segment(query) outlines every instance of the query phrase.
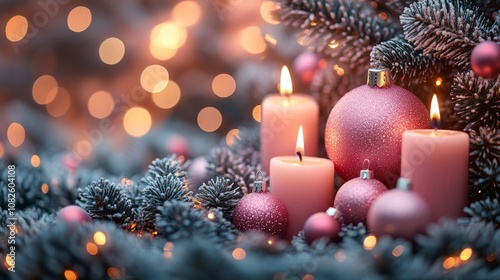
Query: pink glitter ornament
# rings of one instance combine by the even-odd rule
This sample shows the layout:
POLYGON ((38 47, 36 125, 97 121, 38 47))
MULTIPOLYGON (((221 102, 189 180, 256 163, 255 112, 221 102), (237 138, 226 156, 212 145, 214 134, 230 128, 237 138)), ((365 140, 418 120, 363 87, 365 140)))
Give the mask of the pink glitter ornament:
POLYGON ((400 87, 390 83, 390 73, 388 69, 369 69, 368 74, 368 84, 356 88, 345 94, 336 104, 332 110, 326 123, 325 136, 325 143, 328 156, 334 163, 336 172, 345 180, 349 180, 358 176, 359 169, 357 168, 364 159, 369 159, 376 178, 386 184, 390 188, 394 187, 400 174, 402 133, 406 130, 430 128, 429 119, 429 113, 425 105, 412 93, 400 87))
POLYGON ((475 74, 481 77, 486 78, 493 78, 497 77, 500 73, 500 45, 494 42, 488 41, 477 44, 472 51, 470 58, 470 63, 471 67, 475 74))
POLYGON ((258 172, 256 177, 257 179, 254 183, 253 192, 242 197, 236 206, 233 213, 233 223, 237 229, 244 232, 254 230, 260 231, 266 234, 277 236, 281 238, 284 238, 287 232, 289 220, 287 208, 282 201, 274 195, 267 191, 265 181, 262 181, 262 173, 258 172), (261 179, 259 181, 259 174, 261 179))
POLYGON ((368 161, 368 167, 360 172, 360 177, 352 179, 341 186, 335 197, 334 206, 340 213, 339 220, 343 225, 352 224, 356 225, 360 222, 366 224, 366 218, 370 207, 374 200, 388 190, 385 185, 373 177, 374 172, 369 169, 369 161, 364 160, 366 164, 368 161))
POLYGON ((322 212, 316 213, 309 217, 306 221, 304 225, 304 237, 307 243, 310 245, 316 240, 324 237, 328 238, 329 242, 335 242, 339 241, 339 233, 341 229, 340 224, 337 220, 335 216, 336 210, 333 208, 329 208, 327 212, 322 212))

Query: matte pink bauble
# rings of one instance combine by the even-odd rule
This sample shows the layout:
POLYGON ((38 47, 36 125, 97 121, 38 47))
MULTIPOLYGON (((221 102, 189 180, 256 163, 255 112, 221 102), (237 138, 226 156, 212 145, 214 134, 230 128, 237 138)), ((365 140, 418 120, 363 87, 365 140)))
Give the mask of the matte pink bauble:
POLYGON ((91 222, 92 221, 90 217, 86 211, 82 208, 74 205, 70 205, 63 208, 59 211, 56 217, 57 219, 70 223, 79 223, 79 224, 91 222))
POLYGON ((366 220, 371 204, 382 194, 388 190, 385 185, 379 181, 373 178, 373 172, 363 169, 361 177, 355 178, 350 180, 341 186, 335 197, 334 206, 339 212, 339 220, 343 225, 352 224, 356 225, 360 222, 366 224, 366 220), (364 174, 368 176, 363 176, 364 174))
MULTIPOLYGON (((358 87, 345 94, 336 104, 332 110, 327 121, 325 131, 325 143, 328 156, 334 163, 336 172, 345 180, 349 180, 358 176, 360 166, 364 159, 369 159, 371 163, 371 168, 375 173, 375 178, 381 181, 391 188, 395 185, 400 173, 402 133, 406 130, 430 128, 429 113, 426 107, 414 94, 399 86, 392 85, 388 82, 389 76, 382 83, 377 80, 371 84, 358 87)), ((375 70, 378 79, 389 75, 389 70, 369 69, 369 76, 375 70)))
POLYGON ((475 46, 471 54, 470 59, 470 63, 471 67, 475 74, 484 78, 493 78, 497 77, 500 73, 500 45, 494 42, 489 41, 485 42, 482 42, 475 46))
POLYGON ((328 238, 329 242, 337 242, 339 239, 339 233, 341 229, 340 224, 335 217, 331 216, 324 212, 314 214, 307 219, 304 225, 304 237, 306 242, 310 245, 316 240, 324 237, 328 238))
POLYGON ((372 234, 378 237, 385 235, 391 236, 395 238, 404 238, 411 241, 417 234, 424 232, 426 227, 430 222, 430 214, 428 206, 424 200, 416 193, 406 189, 395 188, 383 194, 373 202, 368 214, 367 224, 372 234))
POLYGON ((304 52, 296 57, 293 63, 293 69, 295 74, 297 74, 301 81, 307 86, 312 82, 314 75, 319 67, 318 65, 321 58, 315 53, 311 52, 304 52))
POLYGON ((237 229, 244 232, 247 231, 257 230, 267 234, 284 238, 288 230, 289 218, 288 212, 286 206, 279 198, 267 191, 264 181, 255 181, 254 184, 252 193, 244 195, 239 201, 236 206, 233 213, 233 223, 237 229))

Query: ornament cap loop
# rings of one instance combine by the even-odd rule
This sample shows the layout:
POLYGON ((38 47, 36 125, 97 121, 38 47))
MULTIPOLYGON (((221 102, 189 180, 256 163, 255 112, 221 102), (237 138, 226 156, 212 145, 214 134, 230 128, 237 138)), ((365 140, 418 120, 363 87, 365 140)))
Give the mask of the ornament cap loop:
POLYGON ((411 190, 411 181, 410 179, 401 177, 401 178, 398 179, 396 186, 397 189, 406 190, 411 190))
POLYGON ((370 68, 368 71, 367 84, 371 86, 383 87, 392 85, 391 84, 391 77, 390 70, 387 68, 370 68))
POLYGON ((363 162, 363 168, 360 172, 360 178, 364 180, 371 179, 374 177, 374 174, 372 170, 370 170, 370 161, 367 159, 366 158, 363 162))
POLYGON ((263 179, 263 175, 261 171, 259 170, 257 170, 255 180, 253 184, 253 192, 266 192, 267 190, 266 182, 263 179), (260 176, 260 180, 259 178, 260 176))
POLYGON ((326 210, 326 214, 332 217, 337 218, 339 217, 340 213, 337 209, 333 207, 330 207, 326 210))

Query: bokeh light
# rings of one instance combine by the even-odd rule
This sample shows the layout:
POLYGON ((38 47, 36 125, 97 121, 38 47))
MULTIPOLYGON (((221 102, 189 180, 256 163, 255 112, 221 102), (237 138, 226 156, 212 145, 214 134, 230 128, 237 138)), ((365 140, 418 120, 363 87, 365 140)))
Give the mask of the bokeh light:
POLYGON ((112 65, 116 64, 121 61, 124 56, 125 52, 125 46, 123 42, 119 39, 114 37, 110 37, 102 42, 99 48, 99 55, 102 61, 107 64, 112 65))
POLYGON ((113 111, 115 106, 115 103, 111 94, 105 91, 97 91, 89 98, 88 105, 88 110, 91 115, 96 118, 101 119, 108 117, 113 111))
POLYGON ((152 99, 155 105, 163 109, 169 109, 175 106, 179 101, 181 96, 181 92, 180 88, 176 82, 170 80, 164 90, 158 93, 152 94, 152 99))
POLYGON ((54 117, 60 117, 66 114, 68 111, 70 107, 71 103, 71 98, 69 93, 65 88, 59 87, 56 96, 53 101, 47 104, 46 105, 46 109, 49 114, 54 117))
POLYGON ((404 251, 404 246, 402 245, 398 245, 392 250, 392 254, 394 257, 398 257, 402 255, 404 251))
POLYGON ((222 116, 219 110, 213 107, 206 107, 199 111, 197 118, 197 122, 199 126, 203 131, 210 132, 216 131, 220 126, 222 122, 222 116))
POLYGON ((260 14, 263 20, 270 24, 274 24, 275 25, 281 23, 271 15, 273 12, 279 9, 279 5, 273 1, 268 0, 264 0, 261 4, 260 9, 260 14))
POLYGON ((155 64, 149 66, 145 68, 141 74, 140 81, 142 88, 147 91, 151 93, 158 93, 164 90, 168 84, 169 80, 169 74, 166 68, 160 65, 155 64))
POLYGON ((377 242, 377 238, 373 235, 369 235, 364 239, 363 244, 364 249, 369 250, 371 250, 376 246, 377 242))
POLYGON ((223 73, 218 75, 213 79, 212 84, 212 89, 214 93, 218 96, 222 98, 225 98, 230 96, 235 92, 236 88, 236 81, 231 75, 223 73))
POLYGON ((235 141, 235 138, 240 139, 241 139, 239 135, 239 129, 231 129, 226 135, 226 143, 229 147, 230 146, 234 145, 235 141))
POLYGON ((92 15, 90 10, 86 7, 82 6, 78 6, 71 10, 68 15, 67 20, 68 27, 71 31, 76 32, 81 32, 85 30, 90 26, 92 19, 92 15))
POLYGON ((31 156, 31 162, 32 166, 36 168, 40 166, 41 160, 39 156, 35 154, 31 156))
POLYGON ((59 89, 57 80, 53 76, 49 75, 43 75, 38 77, 33 84, 32 89, 32 96, 36 103, 43 105, 47 104, 53 101, 55 98, 59 89))
POLYGON ((176 55, 177 53, 177 49, 170 49, 160 46, 152 44, 150 44, 150 51, 153 57, 159 60, 165 61, 166 60, 170 59, 176 55))
POLYGON ((25 17, 20 15, 16 15, 9 19, 9 20, 6 25, 5 31, 6 37, 9 41, 13 42, 17 42, 22 40, 26 35, 28 30, 28 22, 26 18, 25 17))
POLYGON ((240 248, 235 248, 232 253, 233 258, 237 260, 242 260, 246 258, 246 253, 244 249, 240 248))
POLYGON ((0 142, 0 158, 2 158, 3 157, 5 152, 3 143, 0 142))
POLYGON ((41 191, 45 194, 47 194, 49 191, 49 187, 47 183, 43 183, 45 184, 42 184, 41 189, 41 191))
POLYGON ((199 22, 201 15, 201 7, 197 2, 193 1, 182 1, 175 5, 172 10, 172 17, 174 21, 179 23, 185 26, 191 26, 199 22))
POLYGON ((261 105, 256 105, 253 109, 252 111, 252 115, 255 121, 260 122, 261 122, 261 105))
POLYGON ((185 28, 179 24, 172 22, 166 22, 157 25, 152 29, 150 37, 151 41, 153 45, 169 49, 177 49, 184 45, 187 39, 187 32, 185 28))
POLYGON ((151 115, 149 113, 146 109, 139 107, 133 107, 127 111, 123 120, 123 125, 125 130, 130 136, 135 137, 141 137, 148 133, 151 127, 152 123, 151 115))
POLYGON ((82 139, 75 144, 74 150, 79 156, 83 157, 87 157, 91 156, 93 149, 93 147, 89 140, 82 139))
POLYGON ((94 235, 93 237, 94 241, 97 245, 105 245, 106 243, 106 237, 104 233, 100 231, 97 231, 94 235))
POLYGON ((96 255, 98 253, 98 249, 97 245, 93 244, 95 243, 90 242, 88 244, 87 242, 86 248, 87 252, 91 255, 96 255))
POLYGON ((121 271, 117 268, 113 267, 109 267, 107 270, 107 273, 111 280, 112 279, 122 279, 122 275, 121 271))
POLYGON ((460 255, 460 259, 463 261, 468 261, 472 255, 472 251, 473 252, 471 248, 467 248, 463 249, 460 255))
POLYGON ((66 280, 77 280, 78 278, 78 277, 77 273, 72 270, 65 270, 64 272, 64 276, 66 280))
POLYGON ((25 130, 23 126, 21 124, 14 122, 9 125, 7 132, 7 137, 10 144, 15 147, 18 147, 23 144, 23 143, 25 139, 25 130))
POLYGON ((267 46, 262 35, 259 27, 255 26, 248 26, 241 31, 240 36, 240 41, 244 50, 251 54, 261 54, 266 50, 267 46))

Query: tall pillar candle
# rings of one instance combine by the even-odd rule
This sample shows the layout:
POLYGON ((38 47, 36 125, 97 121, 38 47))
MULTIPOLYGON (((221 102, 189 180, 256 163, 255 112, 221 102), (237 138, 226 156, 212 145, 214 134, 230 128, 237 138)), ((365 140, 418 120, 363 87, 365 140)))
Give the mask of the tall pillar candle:
POLYGON ((270 168, 270 161, 273 157, 292 154, 295 149, 296 134, 301 124, 305 132, 305 150, 309 156, 316 156, 318 148, 319 122, 319 106, 315 100, 311 96, 303 94, 292 93, 292 85, 290 75, 285 65, 281 72, 280 94, 270 94, 263 100, 261 110, 261 160, 263 170, 269 174, 270 168))
POLYGON ((299 146, 299 157, 293 156, 281 156, 272 158, 270 164, 270 180, 271 178, 270 192, 278 197, 286 205, 289 216, 289 224, 286 239, 290 241, 292 237, 302 230, 305 222, 310 216, 318 212, 325 212, 328 208, 333 206, 334 194, 334 165, 330 160, 317 157, 302 156, 301 149, 299 146))
MULTIPOLYGON (((428 204, 432 221, 437 221, 443 217, 454 219, 463 216, 463 208, 467 206, 468 176, 469 137, 466 133, 459 131, 434 129, 404 131, 402 139, 402 155, 401 176, 412 180, 413 191, 421 195, 428 204)), ((437 99, 434 95, 431 110, 431 119, 439 120, 439 110, 437 104, 437 99)))

